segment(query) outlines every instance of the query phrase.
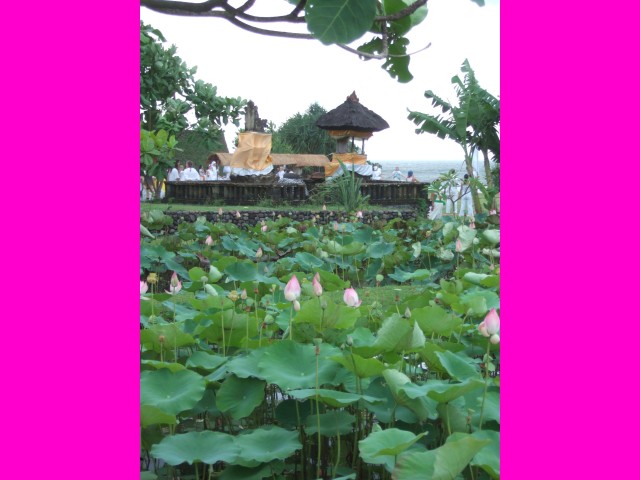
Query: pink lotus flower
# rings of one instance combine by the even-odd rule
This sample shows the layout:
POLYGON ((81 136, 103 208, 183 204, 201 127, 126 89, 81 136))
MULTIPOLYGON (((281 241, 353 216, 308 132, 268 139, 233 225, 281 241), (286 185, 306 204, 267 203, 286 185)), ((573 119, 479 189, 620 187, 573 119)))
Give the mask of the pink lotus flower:
POLYGON ((344 294, 343 299, 346 304, 351 307, 356 307, 360 306, 361 302, 361 300, 359 300, 357 292, 352 288, 349 288, 345 290, 344 294))
POLYGON ((358 211, 356 214, 356 217, 361 219, 363 218, 363 214, 362 211, 358 211))
POLYGON ((471 229, 475 229, 475 223, 473 222, 471 222, 469 226, 471 229))
POLYGON ((267 232, 268 228, 267 225, 263 225, 261 228, 262 233, 263 232, 267 232))
POLYGON ((455 245, 455 250, 456 252, 461 253, 463 250, 462 242, 461 242, 460 238, 458 238, 455 245))
POLYGON ((296 312, 300 311, 301 306, 298 300, 294 300, 293 303, 293 308, 296 312))
POLYGON ((176 272, 174 271, 170 281, 169 291, 165 290, 166 293, 174 294, 178 293, 181 289, 181 283, 178 278, 176 272))
POLYGON ((490 335, 488 334, 485 322, 483 321, 478 325, 478 329, 481 334, 486 337, 490 337, 490 335))
POLYGON ((338 231, 339 229, 339 225, 337 221, 335 223, 334 221, 333 227, 334 231, 338 231))
POLYGON ((246 300, 247 296, 247 292, 246 289, 243 289, 240 296, 242 300, 246 300))
POLYGON ((485 324, 487 333, 490 335, 494 335, 498 333, 500 329, 500 320, 495 308, 492 308, 487 314, 483 322, 485 324))
POLYGON ((318 297, 322 295, 323 291, 323 289, 320 283, 320 278, 319 273, 316 273, 314 277, 313 278, 312 282, 314 294, 318 297))
POLYGON ((491 215, 495 215, 496 214, 496 210, 493 209, 489 211, 490 216, 491 215))
POLYGON ((210 235, 206 238, 205 243, 207 246, 211 246, 213 243, 212 237, 210 235))
POLYGON ((146 281, 140 281, 140 294, 143 295, 148 291, 148 285, 146 281))
POLYGON ((284 291, 284 295, 286 300, 291 301, 297 300, 300 296, 301 291, 301 287, 295 275, 294 274, 285 287, 284 291))

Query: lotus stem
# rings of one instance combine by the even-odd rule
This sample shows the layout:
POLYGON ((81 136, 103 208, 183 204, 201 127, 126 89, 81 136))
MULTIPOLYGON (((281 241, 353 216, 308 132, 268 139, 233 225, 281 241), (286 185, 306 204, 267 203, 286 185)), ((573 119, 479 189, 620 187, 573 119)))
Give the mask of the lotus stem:
POLYGON ((491 344, 490 340, 488 338, 487 345, 487 350, 486 355, 484 360, 485 368, 485 382, 482 401, 479 420, 479 426, 478 430, 481 431, 482 429, 484 410, 485 401, 488 387, 489 371, 489 365, 488 367, 491 344))

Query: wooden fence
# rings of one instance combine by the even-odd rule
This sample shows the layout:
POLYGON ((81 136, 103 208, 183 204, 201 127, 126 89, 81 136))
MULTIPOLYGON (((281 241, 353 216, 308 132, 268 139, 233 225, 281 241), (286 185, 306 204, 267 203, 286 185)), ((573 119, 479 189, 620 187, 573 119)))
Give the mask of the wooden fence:
MULTIPOLYGON (((166 182, 165 198, 176 203, 195 204, 208 204, 221 202, 226 205, 255 205, 264 200, 270 200, 275 203, 286 202, 294 204, 299 203, 304 203, 308 197, 305 193, 305 185, 290 185, 239 183, 228 181, 178 181, 174 182, 166 182)), ((363 195, 369 195, 369 203, 373 205, 409 205, 416 204, 421 200, 427 198, 425 191, 426 183, 416 183, 381 181, 362 182, 361 191, 363 195)), ((315 185, 309 184, 306 191, 312 191, 315 185)))

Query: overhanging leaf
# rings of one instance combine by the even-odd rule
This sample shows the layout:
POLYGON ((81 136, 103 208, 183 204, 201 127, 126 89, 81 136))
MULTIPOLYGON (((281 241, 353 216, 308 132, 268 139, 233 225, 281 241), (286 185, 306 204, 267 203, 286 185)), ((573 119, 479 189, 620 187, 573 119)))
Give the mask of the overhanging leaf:
POLYGON ((349 43, 357 39, 370 29, 376 14, 376 0, 311 0, 306 3, 305 10, 305 17, 309 31, 325 45, 336 43, 349 43))

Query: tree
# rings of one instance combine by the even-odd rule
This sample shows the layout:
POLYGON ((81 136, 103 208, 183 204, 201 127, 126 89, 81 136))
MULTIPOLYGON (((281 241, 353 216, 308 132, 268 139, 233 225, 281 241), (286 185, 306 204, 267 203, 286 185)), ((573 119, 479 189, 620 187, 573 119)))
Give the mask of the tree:
POLYGON ((219 97, 215 86, 194 78, 197 68, 189 68, 186 64, 176 53, 177 48, 173 45, 168 48, 163 47, 166 40, 160 31, 141 22, 140 27, 140 109, 141 135, 141 175, 144 175, 147 186, 158 196, 157 184, 151 181, 151 176, 155 176, 158 181, 166 178, 166 171, 171 167, 173 158, 178 149, 175 137, 187 130, 198 133, 205 143, 208 151, 219 149, 222 136, 222 128, 229 123, 238 126, 241 110, 247 102, 240 98, 219 97))
MULTIPOLYGON (((464 60, 461 70, 466 74, 463 81, 457 75, 452 78, 459 104, 454 105, 442 99, 430 90, 425 92, 425 97, 431 100, 432 106, 440 110, 442 114, 434 115, 414 111, 410 111, 408 118, 421 128, 416 129, 416 133, 431 133, 443 139, 450 138, 460 145, 464 152, 464 158, 467 172, 473 179, 473 166, 472 161, 474 150, 481 150, 485 156, 485 168, 488 184, 492 186, 488 165, 488 152, 499 162, 499 151, 500 145, 498 129, 500 119, 499 106, 499 100, 480 87, 468 60, 464 60)), ((482 211, 479 201, 476 188, 471 188, 476 211, 482 211)))
POLYGON ((278 128, 273 131, 273 141, 272 152, 279 153, 317 154, 330 155, 335 149, 335 140, 331 138, 327 131, 321 129, 316 126, 316 122, 320 117, 326 113, 326 110, 317 103, 312 103, 303 114, 297 113, 286 121, 278 128))
MULTIPOLYGON (((373 59, 384 60, 383 69, 400 82, 408 82, 413 78, 408 68, 411 55, 429 47, 425 46, 411 53, 406 52, 409 41, 405 36, 411 29, 423 21, 427 14, 427 0, 340 0, 288 0, 294 7, 285 15, 254 15, 249 11, 257 5, 257 0, 248 0, 240 7, 233 7, 228 0, 207 0, 203 2, 164 0, 141 0, 141 6, 165 14, 183 16, 223 19, 242 29, 258 34, 296 39, 316 39, 326 45, 334 44, 366 60, 373 59), (303 33, 279 26, 291 26, 305 23, 309 33, 303 33), (371 34, 371 38, 356 49, 347 45, 362 38, 366 34, 371 34), (281 30, 266 29, 263 25, 276 22, 281 30)), ((482 7, 485 0, 471 0, 482 7)), ((264 6, 267 0, 263 0, 259 5, 264 6)))

